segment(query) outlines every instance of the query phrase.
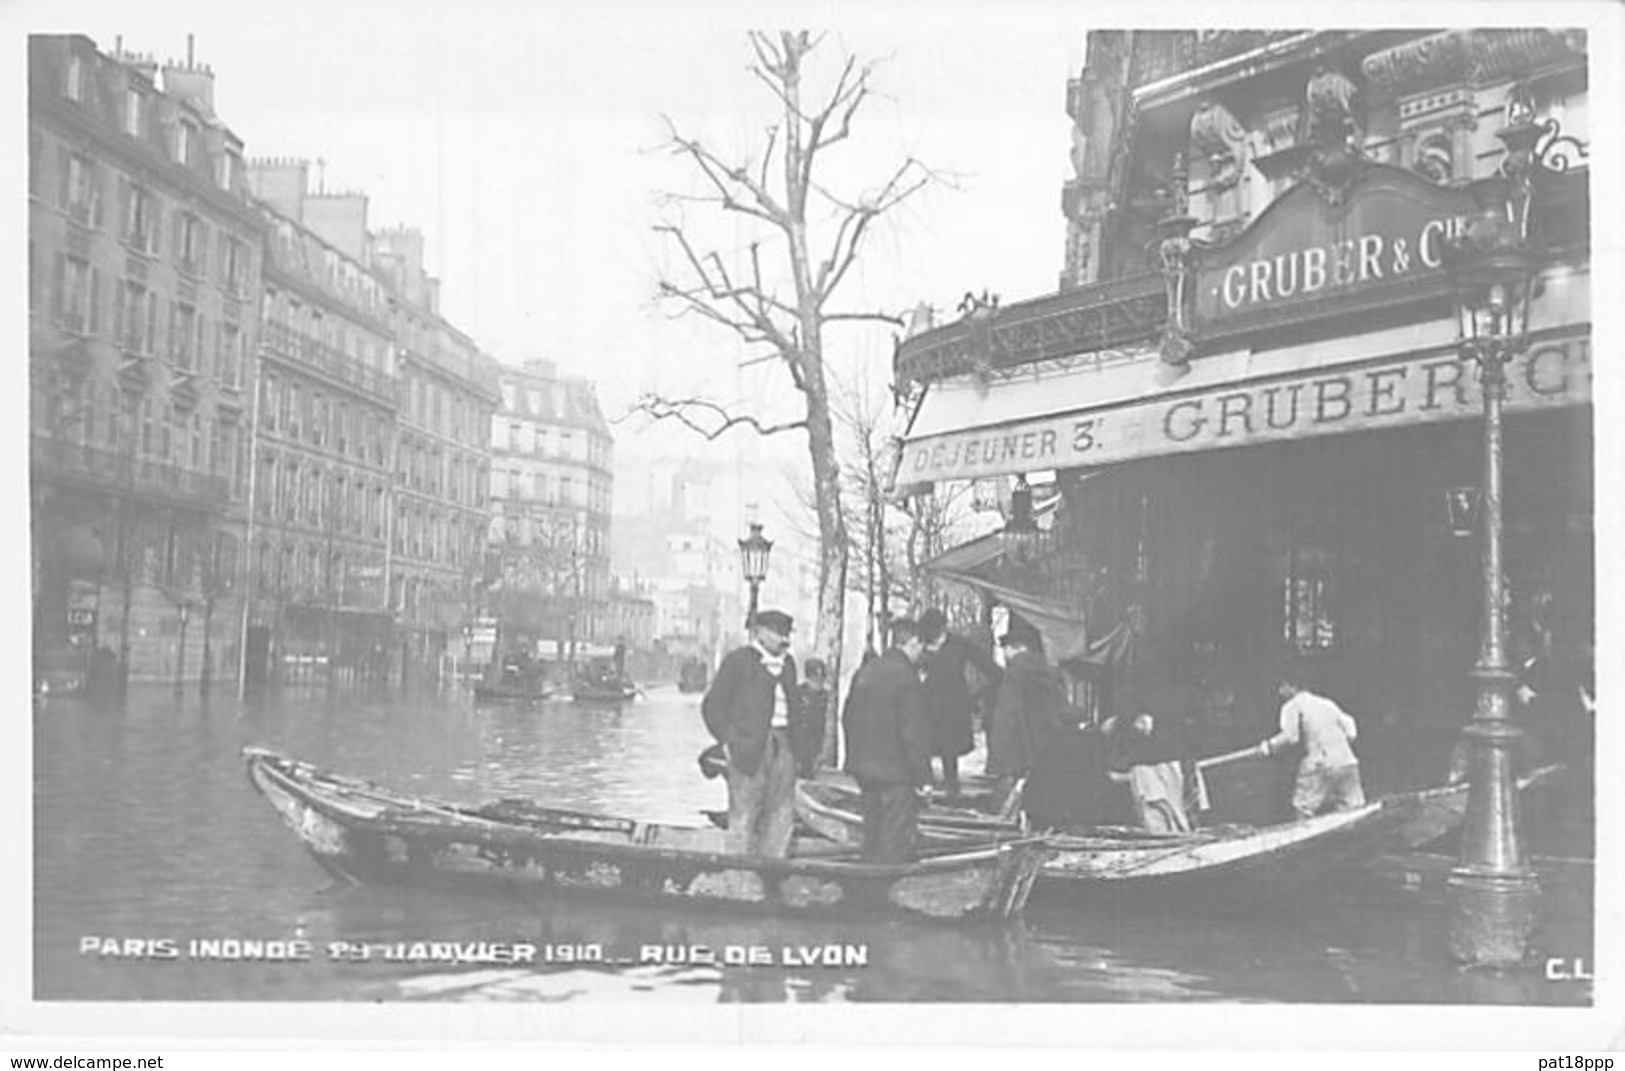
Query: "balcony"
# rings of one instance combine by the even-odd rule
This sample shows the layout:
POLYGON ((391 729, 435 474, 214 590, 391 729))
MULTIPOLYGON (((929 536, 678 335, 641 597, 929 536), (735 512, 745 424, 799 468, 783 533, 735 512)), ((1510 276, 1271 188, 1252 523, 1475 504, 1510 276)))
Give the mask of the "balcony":
POLYGON ((377 397, 397 407, 400 401, 400 384, 392 375, 368 366, 316 338, 295 331, 282 324, 268 321, 261 326, 261 343, 271 354, 295 361, 324 374, 331 379, 377 397))
POLYGON ((925 382, 981 369, 992 370, 1128 344, 1154 337, 1162 327, 1166 305, 1165 286, 1161 274, 1146 274, 1087 286, 999 307, 978 321, 965 318, 912 336, 900 344, 896 357, 897 382, 925 382))
POLYGON ((229 501, 229 477, 197 471, 84 444, 53 439, 36 433, 31 440, 30 465, 35 476, 54 481, 197 508, 222 507, 229 501))

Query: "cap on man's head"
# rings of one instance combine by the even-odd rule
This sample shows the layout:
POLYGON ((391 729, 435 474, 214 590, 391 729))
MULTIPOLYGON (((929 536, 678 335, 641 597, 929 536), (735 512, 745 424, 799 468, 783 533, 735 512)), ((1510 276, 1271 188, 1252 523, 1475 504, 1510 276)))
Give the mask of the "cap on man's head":
POLYGON ((764 628, 782 635, 787 635, 793 630, 793 620, 791 616, 779 610, 766 610, 758 612, 755 616, 754 621, 755 627, 764 628))

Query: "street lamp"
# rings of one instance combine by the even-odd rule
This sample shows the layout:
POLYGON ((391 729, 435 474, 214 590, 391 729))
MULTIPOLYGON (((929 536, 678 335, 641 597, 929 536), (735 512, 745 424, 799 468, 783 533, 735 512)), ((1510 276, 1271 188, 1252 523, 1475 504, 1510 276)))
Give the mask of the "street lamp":
POLYGON ((757 522, 750 522, 748 536, 738 541, 743 576, 749 587, 750 594, 749 605, 745 623, 747 630, 753 625, 758 606, 759 587, 767 574, 773 543, 762 535, 762 525, 757 522))
POLYGON ((1447 267, 1453 287, 1462 356, 1479 368, 1484 409, 1481 493, 1482 594, 1480 651, 1472 674, 1477 686, 1476 708, 1462 734, 1469 751, 1469 797, 1459 861, 1448 880, 1452 891, 1448 944, 1452 957, 1469 964, 1512 965, 1521 961, 1537 914, 1539 887, 1521 852, 1513 753, 1523 731, 1512 718, 1511 693, 1516 679, 1508 664, 1506 637, 1503 492, 1503 410, 1506 393, 1506 366, 1526 345, 1531 292, 1538 265, 1531 248, 1530 217, 1533 181, 1545 168, 1535 149, 1544 134, 1555 138, 1555 123, 1536 124, 1531 100, 1519 89, 1508 97, 1505 126, 1497 133, 1507 148, 1500 174, 1477 184, 1478 210, 1447 250, 1447 267))
POLYGON ((1043 534, 1035 519, 1033 511, 1033 493, 1024 475, 1018 475, 1011 496, 1010 513, 1000 533, 1001 543, 1020 560, 1025 560, 1033 554, 1042 542, 1043 534))

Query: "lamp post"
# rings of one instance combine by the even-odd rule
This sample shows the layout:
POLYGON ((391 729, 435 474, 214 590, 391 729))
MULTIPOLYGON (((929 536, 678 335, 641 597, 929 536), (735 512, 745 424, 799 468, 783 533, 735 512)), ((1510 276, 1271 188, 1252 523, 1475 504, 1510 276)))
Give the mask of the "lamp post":
POLYGON ((758 608, 759 588, 767 573, 773 543, 762 535, 762 524, 751 521, 748 536, 738 541, 743 576, 749 587, 750 596, 745 626, 748 631, 753 624, 758 608))
POLYGON ((1484 411, 1481 484, 1482 592, 1480 650, 1472 673, 1477 689, 1476 707, 1463 733, 1469 752, 1469 794, 1460 858, 1450 877, 1451 899, 1448 944, 1452 957, 1473 965, 1511 965, 1521 961, 1536 918, 1539 889, 1521 850, 1513 754, 1523 731, 1512 718, 1511 694, 1516 678, 1508 666, 1506 638, 1503 491, 1503 409, 1506 393, 1506 366, 1526 345, 1528 311, 1537 264, 1531 250, 1529 222, 1533 180, 1542 168, 1535 145, 1552 126, 1535 123, 1530 98, 1515 89, 1508 99, 1505 127, 1497 133, 1507 148, 1500 174, 1478 184, 1479 204, 1473 219, 1448 247, 1447 267, 1453 285, 1462 356, 1479 367, 1484 411))
POLYGON ((1044 537, 1034 517, 1032 490, 1024 475, 1018 475, 1011 496, 1010 513, 1000 533, 1001 544, 1020 561, 1027 561, 1038 549, 1044 537))

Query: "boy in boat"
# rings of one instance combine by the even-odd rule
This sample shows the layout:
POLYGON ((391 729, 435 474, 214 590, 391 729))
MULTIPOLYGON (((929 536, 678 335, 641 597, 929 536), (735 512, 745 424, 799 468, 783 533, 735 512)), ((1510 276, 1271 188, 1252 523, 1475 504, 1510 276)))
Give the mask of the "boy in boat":
POLYGON ((1119 702, 1121 712, 1108 719, 1102 728, 1110 744, 1111 757, 1109 775, 1112 780, 1129 786, 1140 828, 1153 833, 1191 832, 1192 825, 1185 806, 1186 785, 1182 764, 1182 746, 1172 721, 1155 717, 1139 697, 1131 694, 1123 696, 1119 702))
POLYGON ((797 767, 795 742, 812 737, 805 729, 797 730, 802 720, 795 661, 787 650, 793 625, 791 616, 775 609, 757 613, 752 623, 752 642, 727 654, 700 705, 706 728, 726 750, 729 799, 729 848, 736 853, 782 858, 787 855, 794 821, 794 787, 797 767))
POLYGON ((919 806, 917 790, 930 782, 931 726, 924 708, 924 695, 917 667, 925 648, 914 620, 900 617, 891 623, 891 647, 885 653, 864 663, 852 680, 843 714, 846 747, 845 770, 855 778, 861 791, 863 818, 863 859, 868 862, 887 863, 907 862, 913 859, 919 806))
POLYGON ((1301 744, 1303 749, 1292 798, 1292 807, 1300 819, 1311 817, 1325 810, 1345 811, 1366 805, 1357 758, 1350 745, 1357 735, 1356 721, 1333 701, 1310 691, 1302 682, 1302 673, 1292 672, 1282 676, 1277 692, 1284 701, 1280 711, 1280 730, 1257 746, 1258 753, 1266 757, 1290 745, 1301 744))

